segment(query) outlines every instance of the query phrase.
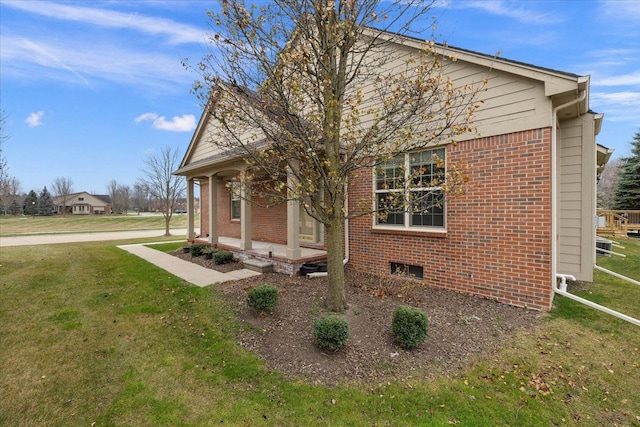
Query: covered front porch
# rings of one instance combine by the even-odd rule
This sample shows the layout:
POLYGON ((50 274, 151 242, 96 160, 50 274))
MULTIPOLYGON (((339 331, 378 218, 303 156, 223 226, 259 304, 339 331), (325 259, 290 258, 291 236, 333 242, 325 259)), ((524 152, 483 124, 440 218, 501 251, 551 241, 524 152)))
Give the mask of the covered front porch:
POLYGON ((311 227, 316 232, 311 239, 305 232, 310 221, 304 214, 299 203, 291 200, 272 207, 252 203, 256 197, 247 183, 243 179, 242 168, 210 168, 206 177, 200 174, 187 178, 187 239, 192 242, 205 243, 231 251, 237 259, 247 262, 257 262, 271 266, 274 271, 291 275, 297 274, 302 265, 326 260, 326 255, 317 223, 311 227), (200 186, 200 234, 196 235, 194 196, 196 184, 200 186), (233 198, 233 183, 237 183, 238 197, 233 198))
MULTIPOLYGON (((306 263, 314 263, 326 260, 326 251, 319 249, 300 247, 300 256, 294 260, 287 257, 288 250, 286 245, 268 242, 256 241, 251 241, 251 249, 247 250, 241 249, 241 240, 236 238, 219 236, 217 243, 212 244, 221 248, 233 252, 235 257, 243 261, 254 260, 273 264, 274 271, 285 274, 294 275, 298 272, 301 266, 306 263)), ((188 240, 195 243, 211 244, 208 237, 197 237, 188 240)))

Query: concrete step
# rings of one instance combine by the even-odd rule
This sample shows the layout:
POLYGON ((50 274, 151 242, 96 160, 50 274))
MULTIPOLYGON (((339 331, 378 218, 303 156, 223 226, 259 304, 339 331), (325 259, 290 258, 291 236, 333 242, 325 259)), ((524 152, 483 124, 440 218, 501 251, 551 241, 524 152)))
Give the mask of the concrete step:
POLYGON ((258 272, 263 273, 272 272, 274 267, 273 263, 256 259, 248 259, 243 261, 245 268, 258 272))

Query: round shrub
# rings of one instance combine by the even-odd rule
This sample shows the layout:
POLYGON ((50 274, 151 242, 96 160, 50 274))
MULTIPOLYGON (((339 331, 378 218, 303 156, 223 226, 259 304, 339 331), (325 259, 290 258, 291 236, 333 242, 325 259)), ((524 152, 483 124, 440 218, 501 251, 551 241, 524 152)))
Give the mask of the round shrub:
POLYGON ((202 255, 204 250, 210 246, 206 244, 192 244, 190 247, 190 254, 197 257, 202 255))
POLYGON ((271 285, 265 284, 253 288, 248 291, 247 298, 247 305, 259 313, 264 312, 273 312, 278 302, 278 289, 271 285))
POLYGON ((417 308, 408 306, 399 306, 394 311, 392 321, 392 331, 395 341, 405 348, 414 348, 421 344, 426 339, 428 332, 428 319, 427 314, 417 308))
POLYGON ((229 251, 220 250, 213 253, 214 264, 219 265, 224 264, 232 261, 233 259, 233 253, 229 251))
POLYGON ((333 316, 328 316, 317 320, 314 324, 314 339, 317 346, 323 349, 334 351, 344 347, 349 337, 349 329, 347 321, 341 317, 333 316))

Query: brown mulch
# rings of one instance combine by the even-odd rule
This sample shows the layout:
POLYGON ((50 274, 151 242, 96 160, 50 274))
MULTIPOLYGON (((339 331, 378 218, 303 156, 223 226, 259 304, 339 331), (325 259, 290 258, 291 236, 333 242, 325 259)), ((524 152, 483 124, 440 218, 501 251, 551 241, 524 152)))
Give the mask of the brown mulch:
MULTIPOLYGON (((349 325, 350 337, 346 347, 336 352, 323 351, 316 346, 313 339, 313 321, 329 313, 322 307, 326 286, 326 278, 292 277, 276 273, 270 273, 248 279, 224 283, 215 287, 236 312, 240 321, 248 327, 241 328, 239 339, 241 345, 261 357, 271 369, 275 369, 292 378, 304 378, 311 382, 332 385, 345 382, 358 381, 378 383, 384 380, 429 377, 450 372, 471 362, 474 355, 489 354, 507 343, 518 331, 534 327, 543 318, 541 313, 513 307, 490 300, 424 285, 418 281, 389 277, 379 277, 346 268, 346 296, 349 307, 344 315, 349 325), (407 350, 395 344, 390 330, 393 310, 402 303, 420 308, 428 314, 429 328, 427 340, 416 349, 407 350), (278 305, 274 313, 258 315, 246 305, 246 293, 251 287, 266 283, 276 286, 279 291, 278 305)), ((173 254, 217 270, 243 268, 240 262, 217 266, 212 262, 177 252, 173 254)))

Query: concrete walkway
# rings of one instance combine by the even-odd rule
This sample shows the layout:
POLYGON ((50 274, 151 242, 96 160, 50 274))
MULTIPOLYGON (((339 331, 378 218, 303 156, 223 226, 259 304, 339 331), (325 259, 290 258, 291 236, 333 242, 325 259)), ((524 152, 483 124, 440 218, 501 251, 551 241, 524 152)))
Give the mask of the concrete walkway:
POLYGON ((117 247, 137 256, 192 284, 202 287, 217 283, 241 279, 259 275, 260 273, 247 269, 243 269, 225 273, 219 272, 179 258, 146 246, 150 243, 141 244, 121 245, 117 247))

